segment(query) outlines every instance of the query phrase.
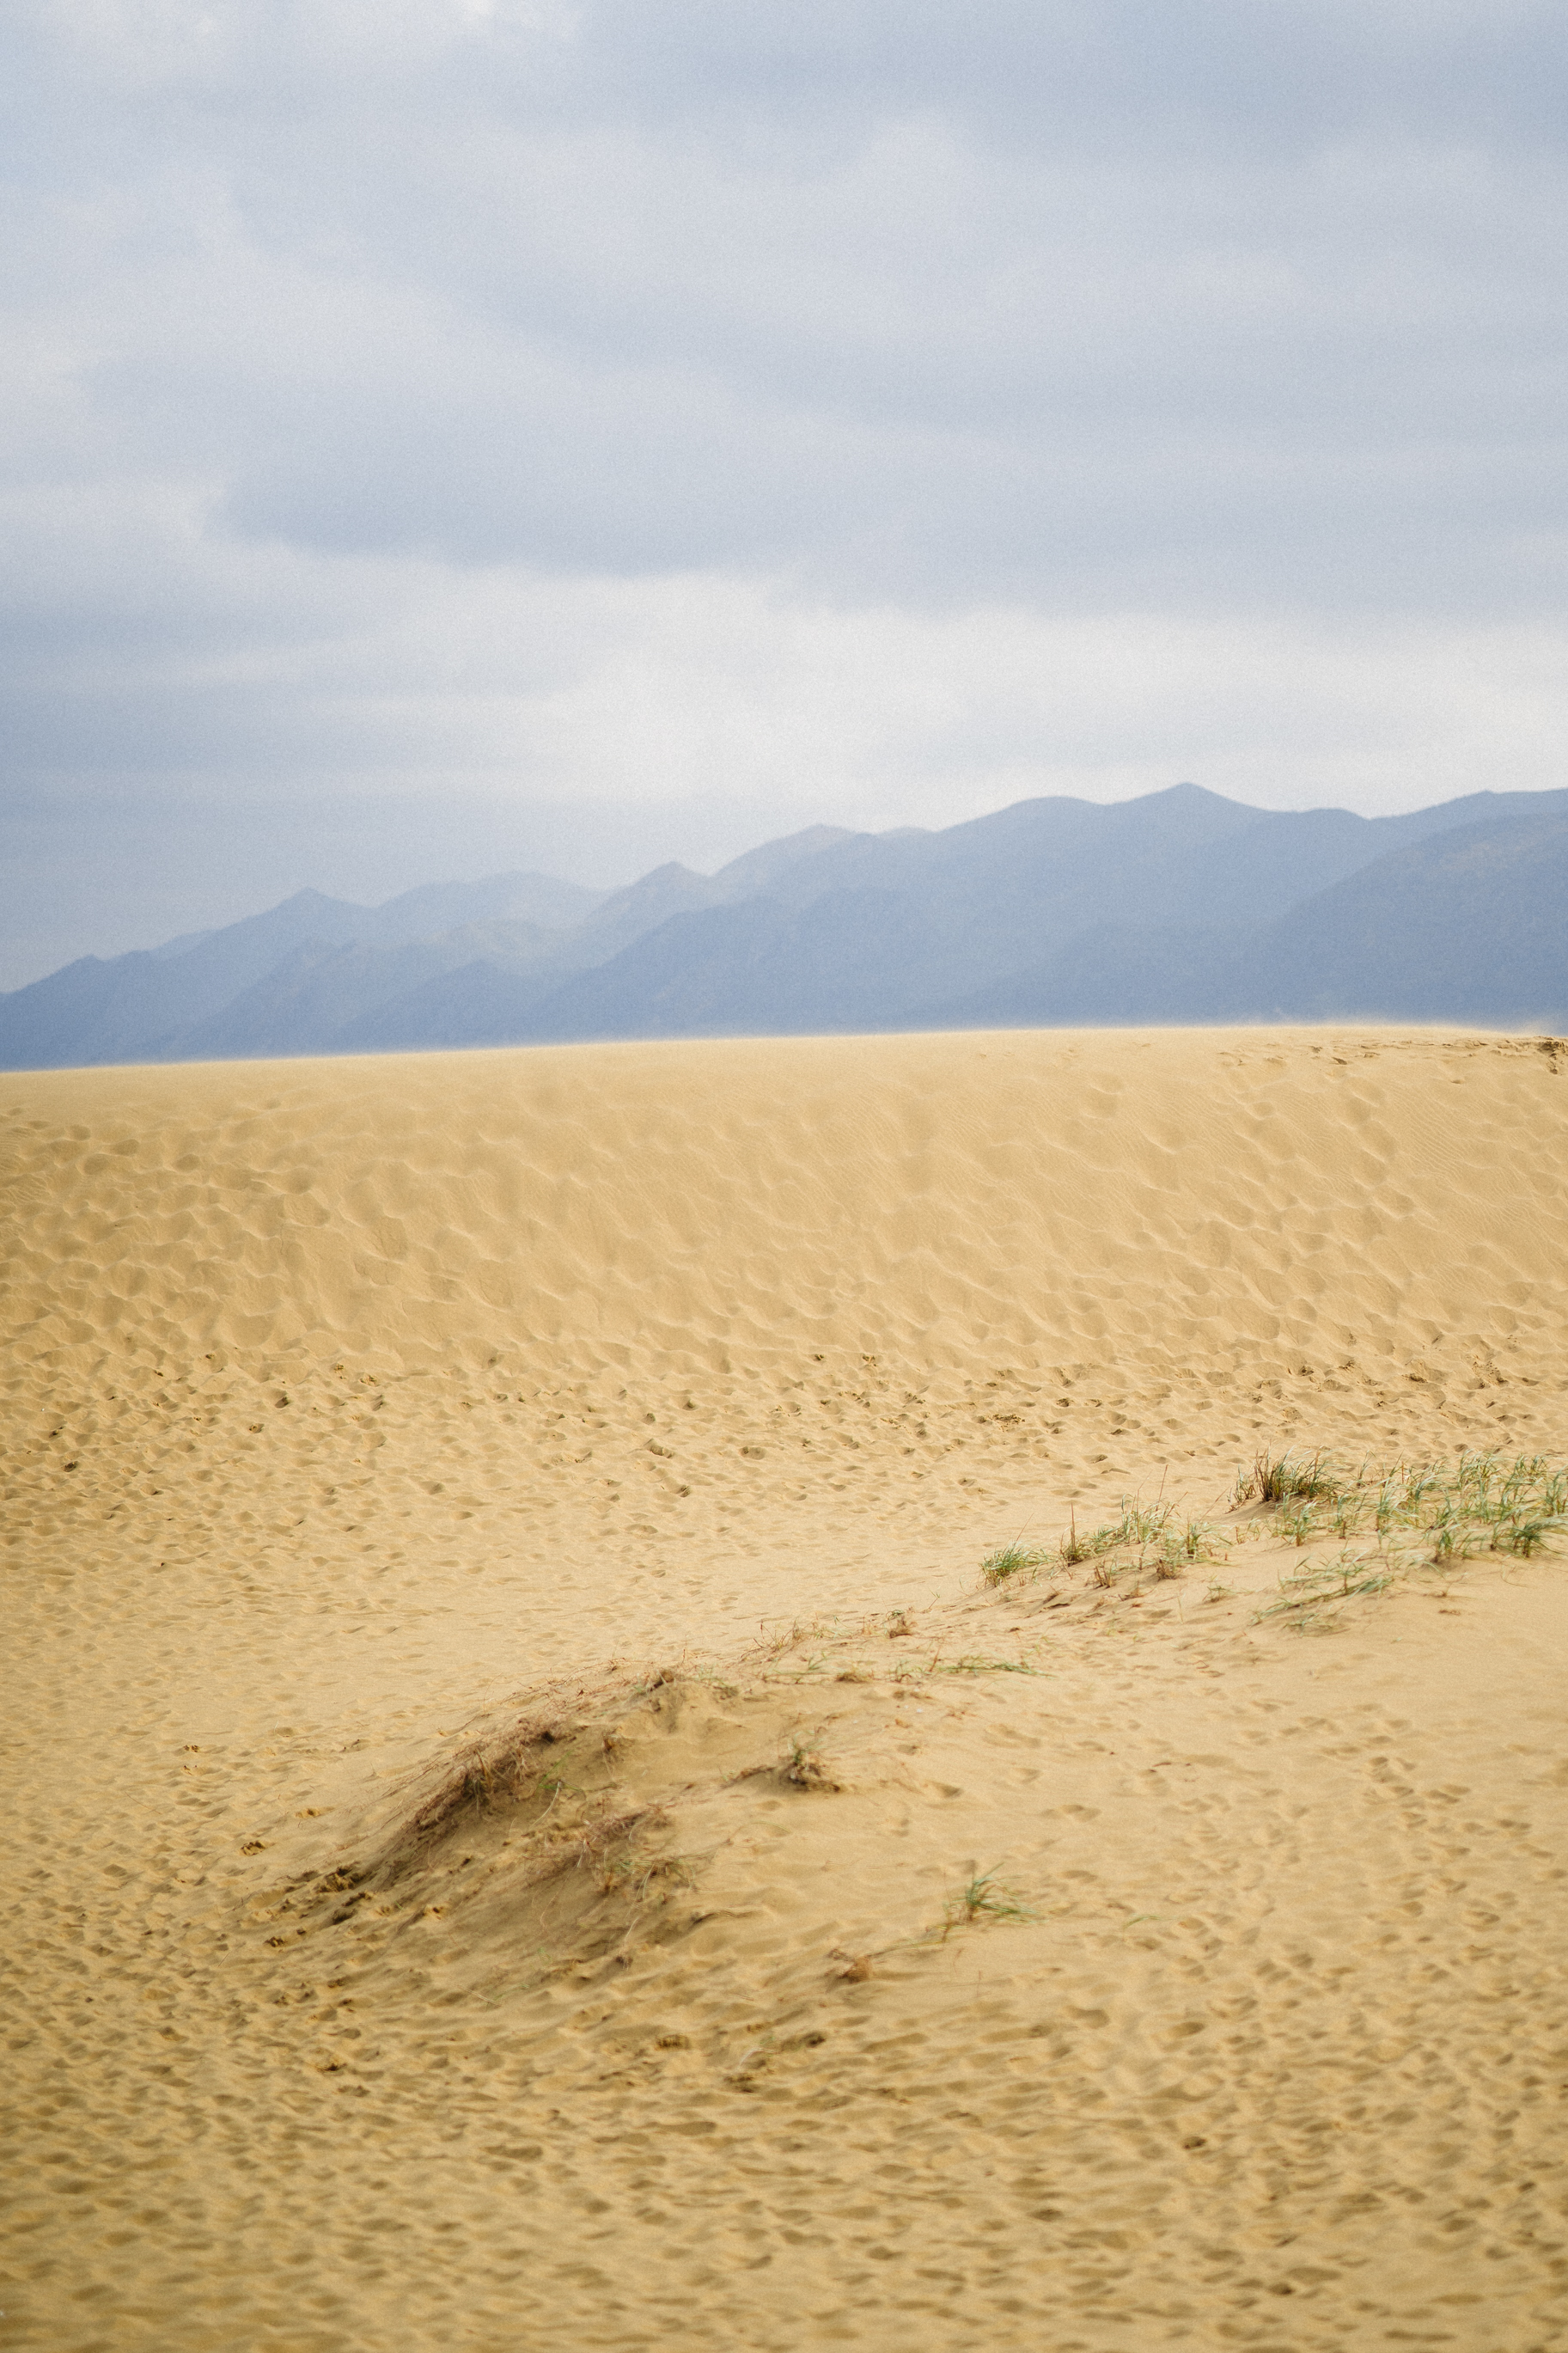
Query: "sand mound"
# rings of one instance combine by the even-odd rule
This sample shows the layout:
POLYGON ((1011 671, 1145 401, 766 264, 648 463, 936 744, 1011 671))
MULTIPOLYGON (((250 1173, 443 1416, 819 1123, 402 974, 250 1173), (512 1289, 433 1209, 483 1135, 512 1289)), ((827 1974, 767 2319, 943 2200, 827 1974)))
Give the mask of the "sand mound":
POLYGON ((29 2168, 7 2229, 0 2337, 21 2347, 316 2349, 883 2344, 1553 2347, 1568 2327, 1560 2152, 1563 1587, 1554 1534, 1443 1542, 1441 1482, 1381 1522, 1375 1497, 1237 1497, 1237 1465, 1292 1442, 1343 1471, 1489 1451, 1562 1458, 1568 1367, 1568 1055, 1550 1041, 1322 1031, 774 1040, 7 1078, 7 1862, 13 2137, 29 2168), (980 1560, 1014 1543, 1024 1563, 986 1584, 980 1560))

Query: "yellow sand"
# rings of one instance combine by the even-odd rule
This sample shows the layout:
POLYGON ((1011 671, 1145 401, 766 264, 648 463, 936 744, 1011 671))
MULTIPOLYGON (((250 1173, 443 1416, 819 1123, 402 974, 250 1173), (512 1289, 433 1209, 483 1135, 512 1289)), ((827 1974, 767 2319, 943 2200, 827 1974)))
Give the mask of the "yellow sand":
POLYGON ((1565 1567, 1562 1548, 1399 1581, 1310 1633, 1260 1615, 1300 1557, 1271 1525, 1174 1577, 1097 1588, 1084 1567, 984 1587, 981 1556, 1103 1520, 1131 1493, 1238 1532, 1234 1475, 1266 1443, 1385 1463, 1472 1448, 1568 1453, 1568 1048, 1424 1031, 1087 1033, 647 1045, 5 1077, 5 2102, 12 2174, 0 2249, 0 2344, 64 2353, 512 2353, 531 2348, 1300 2348, 1422 2346, 1531 2353, 1568 2344, 1565 1567), (472 1793, 421 1837, 407 1824, 473 1754, 472 1793))

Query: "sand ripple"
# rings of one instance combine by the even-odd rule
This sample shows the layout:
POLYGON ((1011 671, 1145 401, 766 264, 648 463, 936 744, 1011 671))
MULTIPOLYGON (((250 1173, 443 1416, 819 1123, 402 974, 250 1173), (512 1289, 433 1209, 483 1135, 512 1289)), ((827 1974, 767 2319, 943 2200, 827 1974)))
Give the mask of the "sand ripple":
POLYGON ((1481 1562, 1382 1599, 1321 1640, 1256 1615, 1295 1557, 1279 1534, 1142 1591, 981 1588, 981 1554, 1106 1512, 1134 1490, 1223 1519, 1237 1462, 1289 1441, 1379 1461, 1476 1447, 1568 1451, 1568 1055, 1542 1041, 1327 1030, 739 1041, 5 1078, 7 2138, 26 2164, 5 2225, 0 2342, 60 2353, 687 2346, 1448 2348, 1534 2353, 1568 2341, 1562 2161, 1564 1589, 1560 1558, 1481 1562), (501 1743, 546 1708, 555 1733, 510 1797, 397 1863, 411 1809, 476 1739, 501 1743), (994 1864, 1018 1908, 940 1935, 957 1891, 994 1864))

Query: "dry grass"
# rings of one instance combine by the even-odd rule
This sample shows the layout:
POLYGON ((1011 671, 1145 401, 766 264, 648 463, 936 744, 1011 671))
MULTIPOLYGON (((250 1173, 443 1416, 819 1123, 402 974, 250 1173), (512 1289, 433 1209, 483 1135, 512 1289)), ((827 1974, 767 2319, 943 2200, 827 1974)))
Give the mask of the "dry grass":
POLYGON ((461 1752, 426 1797, 400 1825, 384 1861, 405 1868, 476 1816, 504 1807, 513 1808, 533 1803, 546 1812, 572 1788, 563 1770, 564 1753, 584 1729, 582 1723, 550 1714, 527 1717, 491 1742, 473 1742, 461 1752))

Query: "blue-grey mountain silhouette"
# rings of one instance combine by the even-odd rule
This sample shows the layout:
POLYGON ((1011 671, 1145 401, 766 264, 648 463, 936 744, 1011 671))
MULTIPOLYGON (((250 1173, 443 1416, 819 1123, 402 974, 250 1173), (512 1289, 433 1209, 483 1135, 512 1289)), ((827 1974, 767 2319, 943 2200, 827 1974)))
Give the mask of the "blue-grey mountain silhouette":
POLYGON ((962 1027, 1383 1018, 1568 1028, 1568 792, 1473 796, 1405 816, 1370 820, 1342 810, 1270 813, 1184 785, 1120 805, 1037 799, 945 830, 860 834, 824 827, 763 845, 710 877, 667 864, 616 892, 596 893, 540 874, 432 884, 371 909, 305 892, 245 922, 106 962, 89 956, 0 999, 0 1065, 10 1068, 472 1046, 527 1041, 962 1027))

